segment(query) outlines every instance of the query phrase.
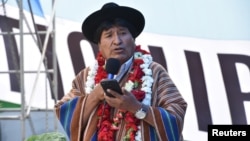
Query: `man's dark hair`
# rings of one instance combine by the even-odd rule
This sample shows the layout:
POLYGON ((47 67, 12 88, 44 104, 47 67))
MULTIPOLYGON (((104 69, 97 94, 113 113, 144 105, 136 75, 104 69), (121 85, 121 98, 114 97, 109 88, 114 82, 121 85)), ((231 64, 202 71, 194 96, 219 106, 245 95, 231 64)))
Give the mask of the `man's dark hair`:
POLYGON ((114 26, 114 25, 119 26, 125 27, 128 28, 129 31, 132 35, 134 39, 135 37, 136 30, 134 26, 125 20, 120 18, 116 18, 118 19, 111 20, 107 20, 101 23, 97 29, 96 30, 94 36, 94 41, 98 43, 100 42, 101 35, 104 30, 107 30, 114 26))

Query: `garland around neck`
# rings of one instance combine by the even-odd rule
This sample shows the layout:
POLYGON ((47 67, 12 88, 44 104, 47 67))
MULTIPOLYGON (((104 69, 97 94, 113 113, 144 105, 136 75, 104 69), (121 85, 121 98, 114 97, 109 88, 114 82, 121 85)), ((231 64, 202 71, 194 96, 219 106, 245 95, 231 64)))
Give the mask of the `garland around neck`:
MULTIPOLYGON (((136 46, 136 50, 134 54, 134 62, 137 61, 142 61, 142 62, 138 68, 139 69, 144 73, 140 80, 141 84, 140 89, 141 91, 145 92, 145 96, 142 100, 142 103, 146 105, 151 105, 152 85, 153 84, 152 71, 149 67, 152 62, 152 56, 146 51, 141 49, 140 46, 136 46)), ((96 72, 98 72, 98 66, 99 68, 98 62, 96 59, 95 62, 88 72, 88 73, 85 90, 87 94, 90 94, 91 92, 94 88, 96 84, 95 79, 96 75, 100 75, 96 72)), ((127 81, 125 84, 125 89, 130 92, 135 88, 138 87, 138 82, 136 82, 132 79, 127 78, 129 79, 127 81)), ((141 136, 140 125, 138 125, 138 130, 136 133, 135 137, 134 137, 136 141, 140 141, 141 140, 141 136)))

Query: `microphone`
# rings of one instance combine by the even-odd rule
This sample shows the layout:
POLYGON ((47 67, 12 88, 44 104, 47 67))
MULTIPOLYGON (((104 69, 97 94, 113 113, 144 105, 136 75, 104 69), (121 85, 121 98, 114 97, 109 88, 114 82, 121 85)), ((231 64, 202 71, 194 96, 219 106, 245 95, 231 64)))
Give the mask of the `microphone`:
POLYGON ((117 59, 113 58, 109 58, 106 63, 105 69, 108 74, 108 78, 107 76, 108 79, 113 79, 114 78, 114 74, 115 76, 118 72, 120 68, 120 61, 117 59))

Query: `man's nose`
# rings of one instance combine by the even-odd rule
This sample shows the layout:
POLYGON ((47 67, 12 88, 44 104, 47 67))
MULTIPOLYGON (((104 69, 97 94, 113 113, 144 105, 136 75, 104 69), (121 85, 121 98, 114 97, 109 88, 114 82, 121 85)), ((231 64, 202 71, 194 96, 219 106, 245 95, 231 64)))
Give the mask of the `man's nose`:
POLYGON ((119 36, 117 33, 114 37, 113 43, 117 45, 121 44, 122 41, 120 36, 119 36))

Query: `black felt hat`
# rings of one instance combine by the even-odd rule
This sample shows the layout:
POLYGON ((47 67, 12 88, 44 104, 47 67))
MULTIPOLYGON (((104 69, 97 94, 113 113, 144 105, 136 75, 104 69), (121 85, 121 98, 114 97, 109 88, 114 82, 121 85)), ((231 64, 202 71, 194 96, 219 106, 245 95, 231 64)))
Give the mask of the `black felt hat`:
POLYGON ((110 20, 118 18, 121 18, 125 20, 134 26, 136 31, 135 31, 134 35, 133 33, 134 38, 138 36, 142 31, 145 25, 145 20, 143 14, 139 11, 133 8, 124 6, 119 6, 118 4, 111 2, 112 3, 108 3, 104 4, 100 10, 96 11, 90 15, 83 21, 82 26, 82 32, 87 39, 88 40, 94 43, 98 43, 95 41, 94 40, 94 35, 96 30, 101 23, 106 20, 110 20))

